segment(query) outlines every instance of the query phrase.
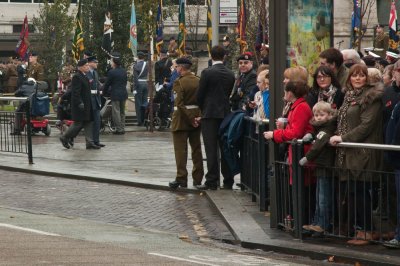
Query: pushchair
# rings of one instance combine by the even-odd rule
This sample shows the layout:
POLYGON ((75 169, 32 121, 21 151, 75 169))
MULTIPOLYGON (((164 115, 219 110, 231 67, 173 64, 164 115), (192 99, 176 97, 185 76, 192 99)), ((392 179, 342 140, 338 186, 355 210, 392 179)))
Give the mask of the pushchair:
MULTIPOLYGON (((170 128, 171 121, 170 116, 172 108, 172 103, 170 97, 170 93, 168 89, 164 87, 157 91, 155 96, 153 100, 152 108, 153 114, 153 128, 160 131, 166 128, 170 128)), ((151 124, 150 113, 150 105, 147 105, 145 112, 145 117, 144 124, 147 130, 149 130, 151 124)))
MULTIPOLYGON (((50 110, 50 99, 47 93, 43 92, 47 87, 47 83, 43 82, 37 82, 32 79, 35 82, 32 84, 25 84, 34 86, 33 93, 29 97, 30 106, 30 110, 31 120, 30 118, 31 134, 35 135, 37 133, 42 132, 48 137, 51 133, 51 128, 49 124, 49 120, 43 116, 48 115, 50 110)), ((27 107, 27 103, 21 103, 16 112, 14 121, 11 121, 12 125, 12 135, 20 135, 25 128, 27 121, 25 115, 25 111, 27 107)), ((29 90, 20 89, 16 91, 15 96, 20 97, 26 97, 25 93, 29 90)))

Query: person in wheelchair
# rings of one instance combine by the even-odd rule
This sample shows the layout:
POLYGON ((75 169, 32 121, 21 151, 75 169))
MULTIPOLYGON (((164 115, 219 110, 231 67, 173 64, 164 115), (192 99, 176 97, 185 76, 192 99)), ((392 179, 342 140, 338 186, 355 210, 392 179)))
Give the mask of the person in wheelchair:
POLYGON ((170 97, 170 90, 165 86, 161 86, 159 90, 157 91, 153 101, 154 103, 160 105, 158 106, 160 107, 156 108, 153 107, 153 111, 154 111, 158 110, 157 114, 161 121, 161 126, 159 127, 164 128, 168 126, 168 119, 170 116, 172 108, 172 103, 170 97))
MULTIPOLYGON (((14 95, 17 97, 31 97, 35 92, 37 85, 36 80, 33 78, 28 78, 22 85, 20 88, 18 88, 14 95)), ((18 107, 16 110, 14 122, 14 128, 13 132, 9 133, 12 135, 21 135, 21 130, 23 116, 27 106, 27 101, 20 102, 18 107)))

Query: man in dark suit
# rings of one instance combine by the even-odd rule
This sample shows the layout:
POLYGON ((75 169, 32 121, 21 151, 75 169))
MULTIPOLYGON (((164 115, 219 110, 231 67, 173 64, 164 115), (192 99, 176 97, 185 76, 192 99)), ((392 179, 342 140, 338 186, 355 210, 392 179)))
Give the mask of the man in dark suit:
POLYGON ((89 66, 89 71, 87 74, 89 81, 91 92, 91 98, 93 117, 93 140, 96 146, 104 147, 105 145, 101 143, 99 139, 100 137, 101 118, 100 113, 101 108, 100 87, 99 77, 97 72, 97 68, 98 62, 96 56, 92 56, 87 58, 89 66))
POLYGON ((171 71, 172 61, 168 58, 167 54, 167 50, 163 49, 161 49, 160 54, 160 60, 155 63, 155 83, 159 83, 157 84, 162 86, 167 78, 168 81, 171 75, 171 71))
MULTIPOLYGON (((218 135, 219 128, 225 116, 229 115, 230 109, 229 96, 235 81, 234 73, 223 64, 225 54, 225 50, 222 46, 218 45, 211 48, 212 66, 202 71, 197 96, 197 101, 202 113, 201 126, 207 161, 207 165, 208 171, 206 175, 206 181, 204 185, 197 187, 200 189, 217 189, 220 178, 220 169, 218 155, 221 150, 218 135)), ((224 188, 231 189, 234 182, 233 177, 222 155, 221 157, 221 169, 224 179, 224 188)))
POLYGON ((87 75, 89 68, 87 59, 83 59, 78 62, 78 72, 73 76, 71 86, 71 117, 74 122, 68 129, 60 138, 60 140, 63 146, 68 149, 70 148, 72 143, 70 143, 78 134, 84 128, 86 143, 86 149, 100 149, 100 147, 94 144, 93 139, 93 134, 92 130, 93 126, 93 118, 92 111, 91 94, 89 82, 87 75))
POLYGON ((176 179, 169 183, 169 187, 173 189, 180 187, 187 187, 187 183, 188 171, 187 172, 188 140, 190 144, 192 152, 193 169, 192 171, 193 185, 199 185, 201 184, 204 172, 203 166, 200 135, 201 131, 199 125, 201 113, 196 100, 196 95, 200 78, 197 77, 190 71, 191 63, 187 58, 180 58, 176 60, 177 70, 180 76, 174 83, 173 87, 174 97, 175 98, 171 129, 173 137, 174 150, 177 169, 176 179))
POLYGON ((112 107, 112 118, 116 128, 116 131, 112 133, 117 135, 125 134, 125 104, 128 97, 127 88, 126 90, 127 82, 127 74, 126 70, 122 66, 122 62, 119 54, 116 53, 114 57, 111 60, 111 65, 112 69, 107 73, 107 80, 104 87, 104 94, 110 96, 112 107))

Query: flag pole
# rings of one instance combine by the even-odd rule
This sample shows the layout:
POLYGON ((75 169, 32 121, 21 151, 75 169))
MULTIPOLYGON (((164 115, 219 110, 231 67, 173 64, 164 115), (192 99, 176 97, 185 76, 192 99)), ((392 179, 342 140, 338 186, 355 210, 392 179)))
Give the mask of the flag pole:
POLYGON ((212 29, 212 46, 218 45, 219 43, 219 7, 218 5, 219 1, 215 0, 210 0, 211 2, 211 13, 212 21, 211 19, 212 29))

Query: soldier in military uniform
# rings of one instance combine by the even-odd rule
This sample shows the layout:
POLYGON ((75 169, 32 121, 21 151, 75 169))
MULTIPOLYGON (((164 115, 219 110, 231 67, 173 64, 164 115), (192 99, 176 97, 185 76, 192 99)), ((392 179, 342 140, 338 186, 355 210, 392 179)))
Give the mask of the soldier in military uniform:
POLYGON ((257 75, 253 67, 253 63, 251 55, 245 53, 238 57, 237 62, 238 60, 240 74, 236 81, 230 97, 231 106, 233 111, 240 109, 250 111, 250 109, 248 105, 251 100, 250 95, 251 90, 256 86, 257 75))
POLYGON ((193 56, 193 51, 191 47, 185 47, 185 54, 186 52, 185 58, 189 59, 192 63, 191 69, 190 70, 196 75, 197 75, 198 69, 198 63, 199 59, 198 58, 193 56))
POLYGON ((378 24, 376 27, 375 32, 376 30, 376 34, 374 42, 374 53, 375 53, 380 56, 380 57, 385 58, 386 52, 389 46, 389 36, 388 34, 384 32, 384 26, 378 24))
POLYGON ((226 67, 231 70, 233 66, 232 61, 233 50, 232 45, 231 46, 229 35, 228 37, 227 35, 223 37, 223 46, 225 50, 225 54, 223 62, 226 67))
POLYGON ((33 78, 37 81, 44 81, 44 70, 43 66, 39 63, 38 62, 38 55, 36 52, 32 52, 30 56, 29 57, 29 63, 27 73, 28 78, 33 78))
POLYGON ((175 37, 171 37, 169 41, 168 48, 168 56, 171 58, 177 58, 179 55, 178 50, 177 52, 178 46, 178 45, 175 39, 175 37))
POLYGON ((171 129, 172 133, 177 171, 176 179, 169 183, 169 187, 173 189, 180 187, 187 187, 187 181, 188 175, 187 166, 188 148, 187 142, 189 141, 192 153, 193 169, 192 171, 193 185, 200 185, 202 181, 204 173, 202 156, 200 134, 201 136, 200 121, 201 113, 196 100, 197 91, 199 86, 199 78, 192 73, 191 74, 190 68, 192 64, 187 58, 180 58, 176 60, 177 68, 180 77, 174 82, 173 89, 175 101, 174 102, 174 112, 172 118, 172 124, 171 129))
POLYGON ((6 66, 5 83, 4 88, 4 92, 7 93, 13 93, 16 91, 18 78, 17 68, 16 61, 15 63, 14 59, 10 58, 10 59, 6 66))
POLYGON ((6 66, 2 61, 0 64, 0 93, 3 93, 4 91, 4 83, 6 72, 6 66))

